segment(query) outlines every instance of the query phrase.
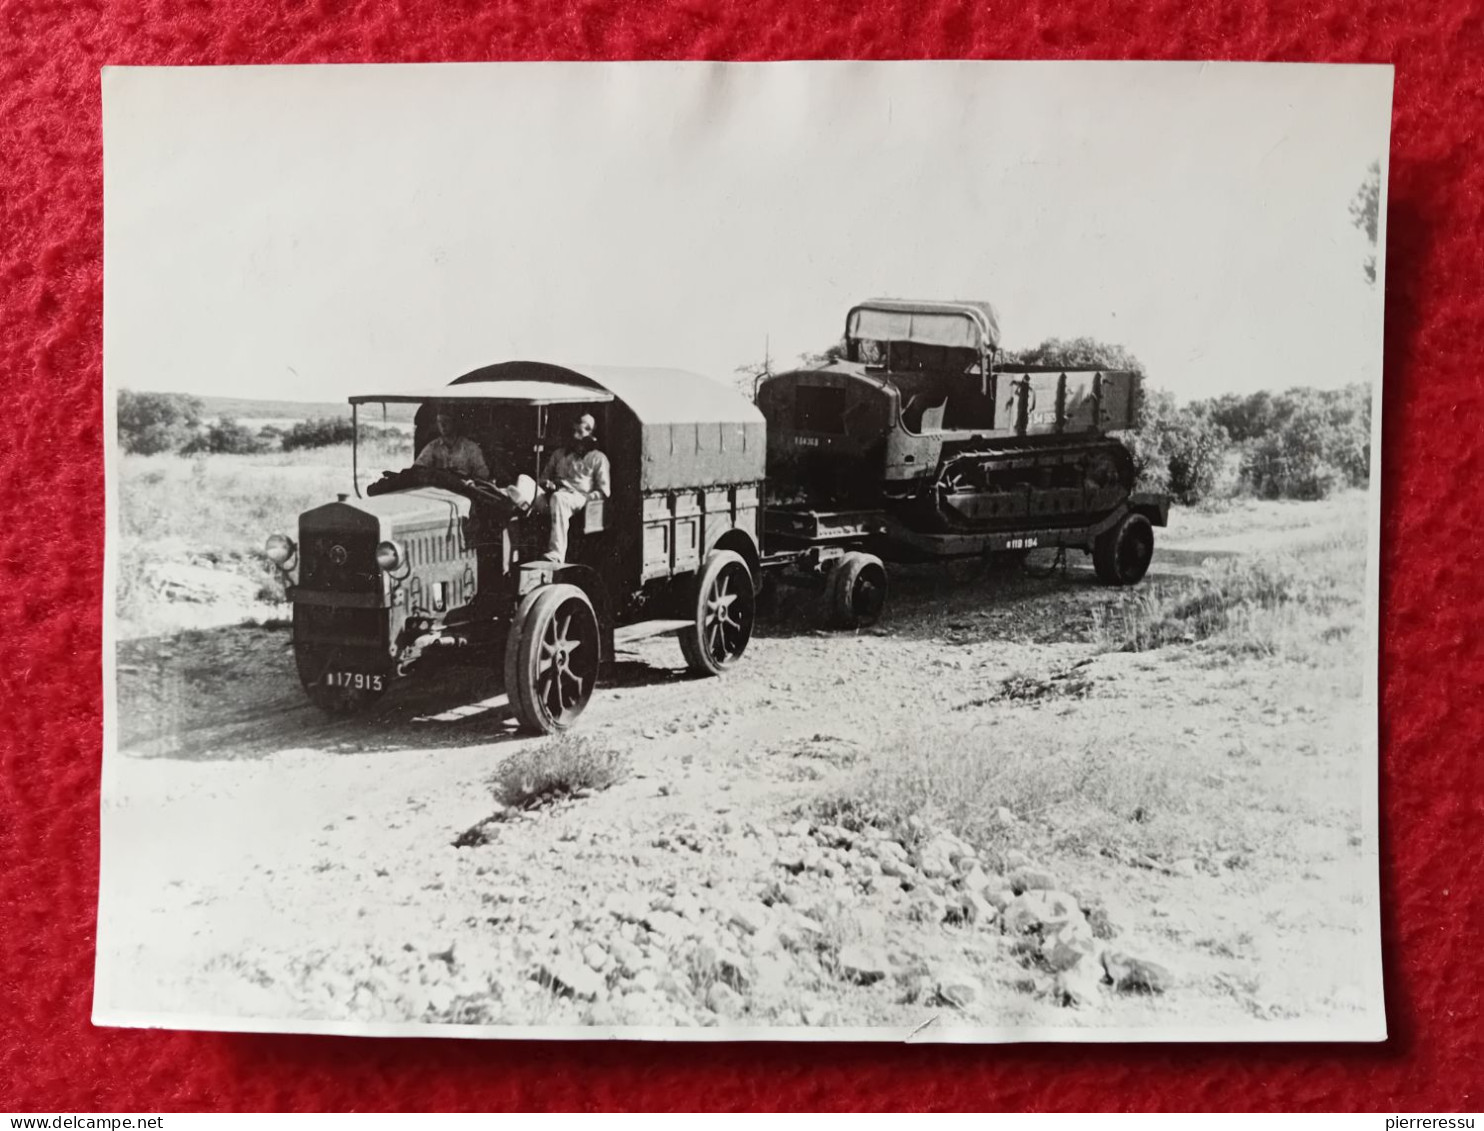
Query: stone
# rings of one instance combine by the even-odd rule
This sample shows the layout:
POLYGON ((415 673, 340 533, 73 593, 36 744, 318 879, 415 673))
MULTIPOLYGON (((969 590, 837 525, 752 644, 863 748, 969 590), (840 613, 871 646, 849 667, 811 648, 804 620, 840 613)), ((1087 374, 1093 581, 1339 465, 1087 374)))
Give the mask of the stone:
POLYGON ((614 938, 609 941, 608 952, 624 973, 632 975, 647 965, 644 955, 640 948, 633 943, 623 938, 614 938))
POLYGON ((998 910, 991 904, 970 890, 960 895, 960 906, 963 911, 963 917, 969 925, 982 929, 990 927, 998 917, 998 910))
POLYGON ((1090 926, 1094 937, 1101 940, 1110 940, 1116 937, 1119 932, 1104 901, 1099 896, 1077 893, 1078 904, 1090 926))
POLYGON ((1194 877, 1197 872, 1196 863, 1194 859, 1190 858, 1184 858, 1177 861, 1171 866, 1171 870, 1175 875, 1186 878, 1194 877))
POLYGON ((698 944, 694 953, 694 960, 700 969, 711 971, 714 975, 734 987, 745 988, 750 980, 750 973, 746 960, 733 951, 710 942, 703 942, 698 944))
POLYGON ((995 888, 991 883, 984 888, 984 897, 998 912, 1003 913, 1010 904, 1017 898, 1014 892, 1007 887, 995 888))
POLYGON ((426 999, 426 1010, 438 1014, 447 1014, 451 1008, 456 995, 454 989, 446 985, 435 984, 424 987, 423 991, 426 999))
POLYGON ((978 1002, 982 992, 982 987, 977 977, 963 967, 951 967, 935 972, 934 979, 934 997, 942 1003, 961 1010, 968 1009, 978 1002))
POLYGON ((796 930, 806 936, 816 938, 824 933, 824 928, 818 920, 804 913, 795 911, 791 916, 790 925, 796 930))
POLYGON ((965 890, 981 896, 988 884, 989 878, 977 861, 972 861, 967 869, 962 868, 956 882, 959 887, 965 890))
POLYGON ((857 944, 853 944, 842 948, 839 954, 838 967, 845 979, 861 985, 871 985, 890 976, 891 967, 884 953, 879 948, 857 944))
POLYGON ((1032 866, 1032 862, 1030 857, 1020 849, 1010 849, 1004 855, 1004 868, 1009 869, 1032 866))
POLYGON ((613 1005, 605 1001, 600 1001, 593 1005, 589 1011, 587 1020, 590 1025, 608 1027, 619 1025, 619 1013, 613 1005))
POLYGON ((612 916, 623 922, 642 922, 649 913, 649 900, 644 896, 636 893, 624 892, 614 892, 609 895, 604 904, 605 910, 612 916))
POLYGON ((658 987, 659 981, 658 975, 653 969, 645 968, 635 973, 631 980, 631 989, 642 995, 650 994, 658 987))
POLYGON ((569 996, 584 1000, 595 1000, 604 989, 603 979, 585 966, 570 958, 560 958, 541 964, 538 968, 536 980, 560 996, 569 996))
POLYGON ((1119 991, 1127 993, 1164 993, 1174 981, 1172 972, 1160 964, 1122 952, 1104 950, 1102 957, 1102 964, 1108 978, 1119 991))
POLYGON ((583 959, 592 970, 601 972, 609 960, 609 954, 603 947, 596 943, 590 943, 583 949, 583 959))
POLYGON ((1048 871, 1033 867, 1022 867, 1012 872, 1009 878, 1009 887, 1017 895, 1030 891, 1053 891, 1058 889, 1057 879, 1048 871))
POLYGON ((770 924, 759 930, 757 934, 744 939, 744 945, 749 945, 753 954, 761 956, 775 954, 784 949, 785 944, 777 927, 770 924))
POLYGON ((1059 1003, 1068 1007, 1079 1008, 1097 1005, 1100 1000, 1101 971, 1092 959, 1088 959, 1057 973, 1053 985, 1053 993, 1059 1003))
POLYGON ((911 921, 934 924, 942 923, 948 912, 947 902, 941 897, 926 891, 914 893, 906 914, 911 921))
POLYGON ((666 941, 675 941, 683 938, 687 935, 689 927, 685 920, 672 912, 657 911, 646 913, 644 922, 650 931, 666 941))
POLYGON ((1017 821, 1017 817, 1013 812, 1004 806, 996 807, 995 814, 995 818, 998 823, 1004 826, 1013 826, 1017 821))
POLYGON ((1039 953, 1046 966, 1054 972, 1067 971, 1078 965, 1093 965, 1096 946, 1095 941, 1085 920, 1071 919, 1043 938, 1039 953))
POLYGON ((916 869, 908 862, 906 858, 893 855, 884 855, 879 858, 881 872, 888 876, 902 880, 914 881, 918 878, 916 869))
POLYGON ((759 901, 743 901, 733 906, 729 920, 730 924, 737 927, 747 935, 755 935, 772 921, 772 912, 767 906, 759 901))
POLYGON ((823 825, 814 830, 815 838, 828 845, 834 847, 850 848, 855 844, 856 836, 848 830, 840 826, 834 825, 823 825))
POLYGON ((917 868, 928 878, 942 878, 952 876, 956 871, 953 861, 956 846, 945 837, 937 837, 923 844, 917 855, 917 868))
POLYGON ((1014 934, 1041 933, 1043 938, 1074 919, 1085 925, 1085 920, 1073 897, 1063 892, 1040 890, 1033 890, 1019 895, 1009 904, 1004 913, 1007 929, 1014 934))
POLYGON ((746 1003, 743 997, 723 982, 714 982, 709 987, 706 994, 706 1005, 720 1016, 729 1018, 737 1016, 745 1011, 746 1003))
POLYGON ((805 870, 807 855, 803 852, 790 849, 781 849, 773 861, 774 866, 782 869, 794 875, 801 873, 805 870))
POLYGON ((754 963, 753 980, 751 988, 753 993, 764 998, 780 998, 785 996, 794 967, 788 960, 780 957, 770 955, 757 958, 754 963))

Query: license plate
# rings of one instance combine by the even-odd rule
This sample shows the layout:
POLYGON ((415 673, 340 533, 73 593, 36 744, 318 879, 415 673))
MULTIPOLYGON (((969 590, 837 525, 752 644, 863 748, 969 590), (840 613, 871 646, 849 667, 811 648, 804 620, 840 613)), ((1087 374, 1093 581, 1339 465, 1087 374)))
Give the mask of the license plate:
POLYGON ((333 671, 326 673, 323 682, 325 686, 367 691, 383 691, 385 675, 380 674, 371 674, 356 672, 333 671))

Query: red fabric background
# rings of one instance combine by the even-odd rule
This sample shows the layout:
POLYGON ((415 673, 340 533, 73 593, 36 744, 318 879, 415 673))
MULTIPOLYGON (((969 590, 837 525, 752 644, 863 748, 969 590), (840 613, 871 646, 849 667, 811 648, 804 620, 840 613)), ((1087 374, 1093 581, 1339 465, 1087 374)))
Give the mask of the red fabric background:
POLYGON ((1481 899, 1481 677, 1478 513, 1484 505, 1484 310, 1482 306, 1484 22, 1477 0, 1351 3, 1346 0, 1028 0, 978 4, 965 0, 770 0, 732 7, 715 0, 535 0, 479 5, 468 0, 127 1, 0 0, 0 580, 0 798, 0 1106, 10 1110, 507 1108, 1338 1108, 1423 1110, 1480 1107, 1484 903, 1481 899), (530 1044, 161 1033, 93 1029, 89 1021, 97 870, 103 493, 100 418, 102 221, 98 68, 102 65, 607 58, 771 59, 791 57, 1172 58, 1393 62, 1397 68, 1387 279, 1382 680, 1383 924, 1391 1039, 1381 1046, 943 1048, 530 1044))

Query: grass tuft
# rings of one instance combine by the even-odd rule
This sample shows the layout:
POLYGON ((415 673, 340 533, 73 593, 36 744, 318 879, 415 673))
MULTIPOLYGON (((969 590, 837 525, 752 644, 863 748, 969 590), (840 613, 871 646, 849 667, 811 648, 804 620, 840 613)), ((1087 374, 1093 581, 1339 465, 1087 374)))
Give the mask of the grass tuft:
POLYGON ((628 753, 604 745, 590 736, 563 733, 535 748, 512 756, 501 764, 489 783, 497 801, 508 808, 528 810, 566 799, 583 790, 596 791, 607 789, 627 776, 629 769, 628 753))
POLYGON ((1207 643, 1212 650, 1230 655, 1278 656, 1311 661, 1327 646, 1344 639, 1358 625, 1362 602, 1358 579, 1364 576, 1364 537, 1360 534, 1317 542, 1287 554, 1267 557, 1252 555, 1206 563, 1198 579, 1154 585, 1098 617, 1093 636, 1103 651, 1143 652, 1175 644, 1207 643))

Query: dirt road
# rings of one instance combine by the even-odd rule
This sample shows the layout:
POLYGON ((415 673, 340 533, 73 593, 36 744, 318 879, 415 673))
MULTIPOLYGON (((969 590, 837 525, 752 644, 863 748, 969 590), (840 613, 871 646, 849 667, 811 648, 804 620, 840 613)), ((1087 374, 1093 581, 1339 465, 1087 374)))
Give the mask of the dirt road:
MULTIPOLYGON (((1367 720, 1358 711, 1361 667, 1319 670, 1252 660, 1212 663, 1185 647, 1140 654, 1098 653, 1099 626, 1139 592, 1101 589, 1081 564, 1046 580, 984 576, 970 569, 901 570, 882 626, 859 635, 824 632, 807 595, 791 596, 759 630, 741 666, 722 680, 688 679, 673 638, 632 641, 581 721, 581 732, 629 755, 633 772, 615 787, 553 809, 485 825, 485 844, 453 846, 495 811, 487 781, 503 760, 535 741, 515 734, 493 673, 465 672, 436 686, 403 686, 366 719, 327 721, 301 697, 285 627, 229 627, 121 644, 119 751, 105 761, 103 898, 99 942, 99 1014, 121 1020, 226 1018, 551 1025, 920 1027, 1079 1028, 1297 1026, 1340 1015, 1373 1024, 1365 951, 1375 850, 1361 810, 1373 764, 1367 720), (994 845, 968 845, 930 830, 907 855, 911 881, 882 880, 898 847, 826 821, 819 808, 886 753, 922 742, 924 732, 980 761, 1026 755, 1108 776, 1099 804, 1126 804, 1129 837, 1078 818, 1079 780, 1065 805, 983 799, 1005 825, 994 845), (925 844, 942 842, 957 868, 1010 888, 1012 873, 1050 872, 1036 887, 1071 891, 1108 944, 1168 968, 1160 994, 1120 993, 1115 985, 1070 987, 1029 961, 1015 933, 956 912, 961 880, 934 874, 925 844)), ((1364 521, 1358 500, 1256 507, 1241 515, 1175 516, 1150 579, 1186 577, 1210 556, 1280 548, 1364 521)))

